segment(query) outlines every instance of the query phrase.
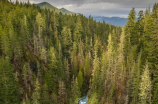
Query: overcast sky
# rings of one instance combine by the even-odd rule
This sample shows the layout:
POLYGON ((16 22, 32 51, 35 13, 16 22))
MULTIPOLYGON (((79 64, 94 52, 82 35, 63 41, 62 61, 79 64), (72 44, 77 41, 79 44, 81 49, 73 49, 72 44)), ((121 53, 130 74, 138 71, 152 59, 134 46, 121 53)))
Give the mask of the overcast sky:
MULTIPOLYGON (((153 4, 157 2, 158 4, 158 1, 156 0, 28 0, 32 3, 48 2, 49 3, 58 8, 62 8, 63 7, 69 10, 70 11, 77 13, 81 13, 87 16, 89 15, 96 16, 114 17, 127 17, 132 7, 135 7, 135 9, 137 13, 141 10, 144 10, 150 6, 151 7, 153 7, 153 4)), ((29 1, 27 0, 18 0, 24 2, 29 1)), ((17 0, 13 0, 11 1, 15 1, 17 0)))

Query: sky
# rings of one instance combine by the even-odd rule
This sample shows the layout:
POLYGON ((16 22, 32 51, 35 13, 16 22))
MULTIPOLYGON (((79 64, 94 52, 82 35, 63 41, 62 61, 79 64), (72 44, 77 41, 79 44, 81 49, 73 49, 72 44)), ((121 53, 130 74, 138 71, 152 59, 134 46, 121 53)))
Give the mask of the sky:
MULTIPOLYGON (((93 16, 97 16, 114 17, 122 17, 127 18, 130 11, 133 7, 135 8, 137 15, 140 10, 146 11, 144 10, 149 7, 153 7, 153 5, 157 2, 158 4, 158 1, 156 0, 29 0, 31 2, 29 3, 34 3, 47 2, 54 6, 58 8, 62 8, 62 7, 66 9, 75 13, 80 13, 86 16, 92 15, 93 16)), ((18 0, 20 1, 25 2, 29 1, 27 0, 18 0)), ((17 1, 15 0, 11 0, 12 2, 17 1)))

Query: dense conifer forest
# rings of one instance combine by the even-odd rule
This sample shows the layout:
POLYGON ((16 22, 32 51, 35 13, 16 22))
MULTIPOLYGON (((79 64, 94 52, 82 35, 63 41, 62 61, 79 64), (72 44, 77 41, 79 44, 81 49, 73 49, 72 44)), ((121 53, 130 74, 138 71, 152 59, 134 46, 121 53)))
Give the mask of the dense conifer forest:
POLYGON ((7 0, 0 0, 0 104, 77 104, 81 97, 87 95, 88 97, 88 104, 158 104, 158 4, 155 4, 153 8, 147 8, 146 11, 140 11, 137 15, 134 8, 132 8, 129 14, 127 23, 125 27, 119 27, 108 24, 104 21, 101 23, 95 21, 90 15, 88 19, 82 15, 69 15, 55 12, 48 9, 42 9, 34 4, 18 2, 18 0, 14 3, 7 0), (136 22, 136 16, 138 16, 138 20, 136 22))

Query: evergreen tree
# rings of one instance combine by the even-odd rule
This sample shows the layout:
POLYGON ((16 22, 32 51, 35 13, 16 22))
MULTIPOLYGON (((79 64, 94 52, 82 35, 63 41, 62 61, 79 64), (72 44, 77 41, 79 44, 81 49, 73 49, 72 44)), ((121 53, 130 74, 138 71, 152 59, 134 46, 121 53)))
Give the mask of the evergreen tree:
POLYGON ((36 17, 36 22, 38 26, 38 36, 41 37, 42 31, 43 27, 44 29, 45 24, 44 20, 41 15, 41 13, 38 13, 36 17))
POLYGON ((94 93, 90 96, 93 96, 89 99, 89 103, 92 104, 99 104, 97 97, 97 95, 98 94, 94 93))
POLYGON ((99 71, 100 71, 99 68, 99 60, 97 55, 98 51, 98 41, 96 41, 94 48, 95 49, 94 54, 93 66, 92 75, 92 81, 91 90, 93 91, 97 91, 98 82, 100 81, 98 81, 99 75, 100 74, 99 71))
POLYGON ((73 71, 74 76, 77 76, 77 71, 78 67, 77 56, 76 57, 77 51, 77 47, 76 42, 73 42, 73 51, 71 53, 71 62, 73 66, 72 73, 73 71))
POLYGON ((32 103, 35 104, 40 104, 40 99, 41 93, 40 84, 38 80, 39 79, 36 79, 34 92, 33 91, 32 99, 33 99, 32 103))
POLYGON ((48 70, 50 71, 46 72, 45 76, 45 80, 46 84, 48 87, 48 91, 51 92, 56 93, 56 78, 54 72, 52 70, 48 70))
POLYGON ((125 44, 124 42, 125 46, 125 51, 124 49, 125 53, 126 57, 127 57, 130 51, 131 45, 131 43, 134 43, 134 39, 133 39, 135 36, 134 37, 133 32, 136 30, 133 29, 135 24, 136 15, 135 11, 135 7, 134 9, 133 7, 128 16, 128 20, 125 26, 125 44), (131 39, 132 37, 132 40, 131 39))
MULTIPOLYGON (((154 30, 154 21, 152 17, 151 16, 147 16, 149 17, 146 17, 145 22, 146 22, 144 28, 145 34, 144 32, 143 39, 144 54, 143 58, 144 57, 146 57, 148 60, 149 69, 151 70, 152 74, 153 74, 154 69, 155 71, 155 66, 154 66, 156 59, 155 61, 155 57, 154 53, 156 52, 155 48, 156 50, 156 34, 154 30)), ((144 61, 146 60, 143 60, 144 64, 145 63, 144 61)))
POLYGON ((14 69, 13 65, 8 61, 10 60, 8 60, 3 57, 1 57, 0 60, 0 80, 1 78, 0 83, 0 103, 3 104, 15 104, 19 103, 19 97, 18 84, 15 79, 15 77, 14 72, 13 74, 14 69))
POLYGON ((82 91, 83 79, 83 75, 81 70, 79 70, 78 77, 77 76, 78 82, 78 86, 80 90, 81 91, 82 91))
POLYGON ((49 68, 52 69, 56 69, 57 67, 57 59, 56 55, 57 57, 56 49, 55 51, 54 47, 50 47, 49 53, 48 54, 48 58, 49 68))
POLYGON ((60 99, 60 104, 66 103, 65 102, 66 98, 67 94, 66 96, 66 91, 65 86, 63 81, 59 81, 59 90, 58 91, 59 97, 61 100, 60 99))
POLYGON ((49 96, 48 89, 47 85, 45 84, 44 83, 43 88, 41 92, 41 103, 44 104, 50 104, 49 96))
POLYGON ((82 26, 80 17, 78 17, 77 20, 76 24, 73 35, 73 40, 77 43, 79 43, 79 41, 82 36, 83 29, 82 26))
POLYGON ((76 79, 74 79, 74 76, 73 79, 71 87, 71 91, 70 104, 75 104, 73 103, 77 104, 81 95, 78 85, 78 81, 76 77, 76 79))
POLYGON ((140 95, 139 93, 140 99, 140 103, 142 104, 146 104, 150 103, 151 104, 151 86, 152 88, 151 83, 151 82, 150 78, 151 80, 150 75, 148 67, 148 66, 147 62, 143 73, 141 77, 140 89, 139 87, 140 91, 140 95))
POLYGON ((140 71, 141 65, 141 57, 142 53, 141 51, 136 62, 134 72, 133 71, 134 74, 132 86, 131 91, 132 89, 132 96, 131 94, 132 100, 132 102, 137 104, 138 102, 139 104, 139 98, 138 100, 139 96, 139 91, 140 85, 139 87, 140 81, 140 77, 141 69, 140 71))
POLYGON ((5 56, 9 58, 11 57, 11 47, 10 40, 8 34, 4 31, 2 31, 2 27, 0 25, 0 32, 1 30, 0 35, 1 33, 0 37, 1 41, 0 42, 2 51, 5 56))
POLYGON ((71 37, 72 39, 71 34, 70 28, 69 30, 67 27, 63 27, 63 30, 61 32, 62 44, 65 49, 66 49, 71 46, 72 42, 72 41, 71 37))
MULTIPOLYGON (((158 91, 158 76, 157 78, 158 74, 158 69, 157 71, 158 67, 158 54, 157 56, 158 49, 158 41, 157 40, 158 40, 157 38, 156 40, 157 42, 155 43, 155 51, 153 53, 154 58, 154 62, 151 62, 154 64, 153 79, 153 85, 152 83, 153 87, 152 92, 153 96, 153 100, 152 103, 155 104, 158 102, 158 96, 157 98, 158 93, 157 95, 158 91)), ((158 35, 158 28, 157 30, 158 26, 158 4, 155 4, 153 8, 153 12, 152 16, 154 20, 154 24, 153 29, 154 27, 155 34, 153 38, 154 41, 154 37, 155 38, 157 37, 155 37, 157 33, 158 35)))

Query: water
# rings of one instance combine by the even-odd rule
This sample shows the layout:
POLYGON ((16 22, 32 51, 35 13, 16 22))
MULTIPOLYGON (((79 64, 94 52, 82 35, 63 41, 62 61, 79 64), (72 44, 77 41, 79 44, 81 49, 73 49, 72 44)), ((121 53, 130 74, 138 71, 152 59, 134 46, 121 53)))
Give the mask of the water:
POLYGON ((88 100, 88 97, 86 96, 84 97, 82 97, 79 102, 79 104, 86 104, 88 100))

